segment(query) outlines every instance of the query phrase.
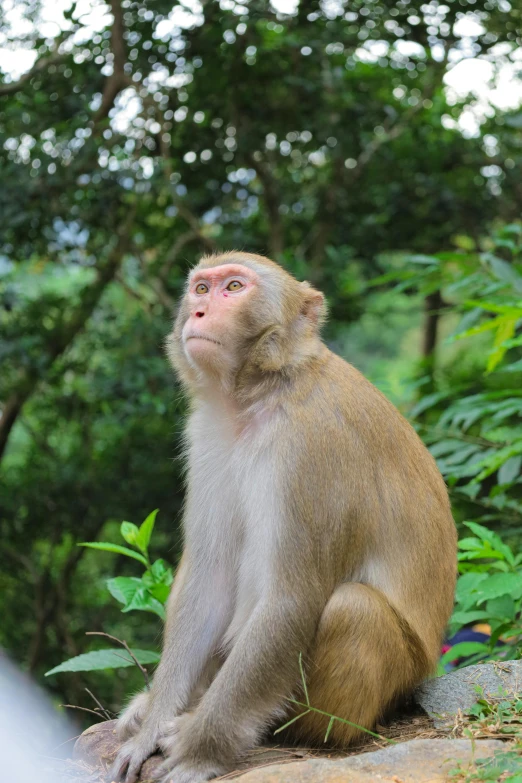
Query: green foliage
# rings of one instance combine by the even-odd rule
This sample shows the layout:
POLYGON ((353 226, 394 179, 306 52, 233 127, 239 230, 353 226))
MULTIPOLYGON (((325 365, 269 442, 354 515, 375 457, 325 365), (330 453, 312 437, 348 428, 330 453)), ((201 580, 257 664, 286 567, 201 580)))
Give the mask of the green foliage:
POLYGON ((459 642, 441 657, 441 666, 465 656, 465 666, 483 659, 495 660, 522 658, 522 554, 515 555, 497 534, 477 523, 467 522, 463 524, 475 535, 460 539, 458 557, 460 574, 456 590, 456 604, 450 623, 450 636, 471 623, 485 623, 491 627, 491 635, 488 643, 470 642, 459 642), (499 639, 503 642, 502 646, 497 646, 499 639))
POLYGON ((424 257, 408 257, 409 264, 405 269, 388 273, 384 279, 400 279, 399 290, 411 288, 426 296, 435 291, 442 291, 443 311, 459 317, 445 344, 456 349, 454 367, 465 356, 459 346, 465 342, 478 341, 477 371, 469 378, 443 376, 438 379, 439 388, 421 397, 412 411, 419 428, 449 485, 454 499, 469 519, 471 508, 475 521, 514 526, 522 513, 522 430, 520 426, 522 401, 522 224, 510 224, 498 230, 491 239, 484 240, 484 250, 471 252, 446 252, 424 257))
POLYGON ((514 745, 509 744, 506 749, 496 750, 492 756, 483 757, 473 761, 471 768, 463 769, 461 764, 450 771, 450 780, 456 783, 497 783, 501 781, 505 783, 522 783, 522 775, 520 771, 522 767, 522 741, 514 745))
MULTIPOLYGON (((324 334, 332 348, 357 364, 401 405, 425 391, 440 396, 420 402, 419 427, 432 449, 442 440, 440 463, 450 484, 457 517, 516 531, 520 525, 519 442, 521 437, 517 394, 494 395, 520 386, 520 335, 512 312, 493 312, 464 301, 518 308, 517 223, 520 214, 521 110, 485 112, 474 136, 459 131, 461 112, 473 109, 474 95, 455 100, 444 86, 448 65, 474 55, 499 68, 514 54, 521 32, 520 15, 511 2, 464 9, 459 0, 430 9, 421 0, 354 2, 347 9, 301 1, 293 14, 282 14, 264 0, 238 3, 204 3, 197 12, 162 0, 113 2, 112 13, 84 14, 73 5, 42 38, 40 2, 29 0, 0 19, 4 48, 35 56, 33 68, 22 75, 0 72, 0 212, 0 450, 2 473, 0 495, 0 645, 38 678, 62 657, 79 655, 85 628, 108 627, 140 648, 153 647, 169 577, 161 576, 155 556, 181 547, 178 520, 183 496, 180 436, 185 405, 175 390, 162 347, 187 270, 203 252, 239 248, 268 254, 327 293, 330 318, 324 334), (456 283, 451 299, 462 312, 461 332, 500 319, 482 332, 443 345, 425 384, 416 371, 423 318, 423 296, 456 283), (139 518, 158 505, 164 510, 154 532, 154 558, 131 522, 123 528, 123 542, 100 551, 76 543, 114 541, 119 520, 139 518), (368 287, 369 279, 392 271, 404 273, 402 292, 368 287), (455 30, 463 13, 478 16, 478 33, 463 38, 455 30), (480 245, 497 219, 508 225, 496 246, 480 245), (456 417, 441 433, 433 430, 448 407, 456 417), (427 272, 423 290, 413 288, 416 273, 427 272), (493 349, 487 376, 481 352, 493 349), (136 577, 136 560, 151 573, 136 577), (104 586, 108 585, 124 611, 120 612, 104 586), (465 424, 469 404, 477 418, 465 424), (499 285, 513 293, 504 301, 499 285)), ((132 684, 132 668, 96 675, 108 706, 117 710, 132 684)), ((49 683, 63 701, 81 703, 82 674, 49 683)), ((444 331, 455 316, 447 307, 440 316, 444 331)))
MULTIPOLYGON (((125 521, 120 525, 120 533, 126 542, 141 551, 137 552, 132 549, 108 542, 96 542, 80 543, 79 546, 119 554, 141 562, 147 568, 140 578, 121 576, 110 578, 107 582, 108 591, 124 607, 120 610, 124 613, 136 610, 155 613, 164 621, 165 617, 165 606, 173 579, 173 570, 164 560, 159 559, 151 563, 149 557, 149 547, 158 511, 157 509, 148 515, 140 527, 125 521)), ((127 667, 136 663, 125 650, 104 649, 76 656, 53 668, 46 675, 64 672, 89 671, 127 667)), ((145 650, 131 650, 138 663, 156 663, 159 659, 159 653, 145 650)))
POLYGON ((458 367, 461 343, 479 341, 477 369, 470 378, 441 373, 436 380, 438 388, 421 397, 412 410, 417 426, 448 483, 459 522, 474 535, 462 537, 459 543, 459 578, 457 586, 455 611, 451 620, 450 635, 469 624, 483 622, 491 626, 491 637, 489 643, 463 642, 456 645, 442 657, 441 665, 465 657, 466 665, 482 659, 517 658, 521 656, 522 559, 492 528, 499 527, 508 532, 520 524, 522 511, 522 431, 520 425, 522 410, 522 375, 520 371, 522 339, 522 225, 512 224, 497 230, 492 238, 484 241, 482 250, 446 252, 428 256, 409 256, 406 268, 386 274, 384 282, 399 278, 400 291, 412 288, 425 296, 441 290, 444 313, 449 312, 455 322, 445 345, 459 347, 453 361, 458 367), (495 647, 499 639, 505 642, 504 647, 495 647))
MULTIPOLYGON (((45 676, 66 672, 86 672, 129 667, 136 665, 135 661, 121 648, 107 648, 82 654, 70 659, 48 671, 45 676)), ((144 664, 150 664, 157 663, 160 657, 159 653, 145 650, 131 649, 132 653, 139 663, 144 664)))
POLYGON ((120 534, 126 542, 139 551, 108 542, 91 542, 78 545, 109 552, 114 552, 139 561, 147 568, 141 578, 120 576, 108 580, 107 585, 112 596, 123 605, 122 613, 134 610, 148 611, 158 615, 161 619, 165 620, 165 612, 164 608, 173 579, 172 569, 161 558, 151 563, 149 557, 149 547, 158 509, 148 515, 139 528, 135 524, 128 522, 122 522, 120 529, 120 534))
POLYGON ((462 735, 473 740, 479 738, 495 738, 512 740, 490 756, 473 760, 472 764, 464 767, 460 764, 450 771, 450 779, 456 783, 487 783, 487 781, 502 781, 506 783, 522 783, 522 701, 517 694, 508 694, 500 688, 498 696, 486 696, 482 687, 477 685, 476 689, 479 699, 463 718, 462 735))

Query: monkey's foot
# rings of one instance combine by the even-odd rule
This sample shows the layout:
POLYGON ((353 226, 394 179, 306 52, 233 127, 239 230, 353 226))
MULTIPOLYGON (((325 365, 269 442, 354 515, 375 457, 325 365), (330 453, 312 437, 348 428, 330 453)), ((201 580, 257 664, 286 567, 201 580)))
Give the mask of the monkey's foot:
POLYGON ((220 765, 209 762, 193 763, 181 763, 172 767, 168 761, 159 770, 160 777, 158 783, 202 783, 229 771, 220 765))
POLYGON ((138 779, 141 767, 147 758, 152 755, 158 746, 158 737, 153 734, 141 732, 127 741, 121 748, 112 766, 107 779, 107 783, 135 783, 138 779))
POLYGON ((200 743, 196 743, 195 747, 191 747, 195 734, 195 713, 184 713, 184 714, 162 724, 162 736, 158 744, 166 758, 156 774, 160 783, 202 783, 223 774, 229 770, 219 762, 209 760, 204 757, 197 759, 198 752, 202 753, 200 743))

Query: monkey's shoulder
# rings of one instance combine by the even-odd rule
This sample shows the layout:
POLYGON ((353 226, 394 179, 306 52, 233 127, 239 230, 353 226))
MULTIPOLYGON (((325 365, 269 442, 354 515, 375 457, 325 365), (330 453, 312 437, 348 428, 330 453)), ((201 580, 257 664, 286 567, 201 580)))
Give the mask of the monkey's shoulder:
POLYGON ((393 452, 398 446, 407 444, 408 448, 415 452, 428 452, 411 425, 393 404, 356 368, 334 353, 328 351, 319 370, 303 378, 299 405, 293 407, 296 427, 303 427, 309 438, 331 439, 331 449, 346 448, 351 443, 353 448, 361 449, 374 448, 377 443, 382 448, 389 446, 393 452))
POLYGON ((379 418, 383 417, 406 423, 405 418, 384 394, 375 386, 354 366, 333 352, 328 351, 327 358, 316 378, 316 392, 330 407, 334 407, 345 415, 348 420, 366 419, 368 415, 379 418))

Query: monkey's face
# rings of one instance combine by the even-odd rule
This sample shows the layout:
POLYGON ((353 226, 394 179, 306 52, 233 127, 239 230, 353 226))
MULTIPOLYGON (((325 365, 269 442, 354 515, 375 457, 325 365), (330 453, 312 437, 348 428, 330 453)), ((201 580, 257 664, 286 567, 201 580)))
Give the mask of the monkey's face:
POLYGON ((248 315, 259 292, 260 280, 259 275, 253 270, 240 264, 227 263, 219 266, 195 269, 189 278, 185 304, 187 316, 181 332, 183 350, 189 362, 201 369, 231 369, 245 336, 245 328, 249 321, 248 315))
POLYGON ((317 348, 319 326, 324 313, 324 297, 306 283, 300 283, 274 262, 254 254, 233 251, 229 253, 203 258, 190 274, 173 330, 165 342, 169 359, 183 382, 193 391, 217 380, 230 390, 232 381, 268 372, 276 372, 287 366, 298 363, 317 348))

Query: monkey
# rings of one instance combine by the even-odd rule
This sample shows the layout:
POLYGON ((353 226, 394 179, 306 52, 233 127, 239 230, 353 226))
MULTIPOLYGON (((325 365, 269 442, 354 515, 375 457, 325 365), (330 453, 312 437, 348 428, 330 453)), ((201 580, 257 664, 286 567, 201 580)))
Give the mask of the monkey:
MULTIPOLYGON (((206 256, 190 271, 174 326, 166 344, 167 354, 189 398, 191 407, 186 426, 187 490, 183 521, 184 549, 168 601, 163 650, 150 692, 137 695, 117 722, 117 733, 123 743, 111 772, 111 780, 135 783, 144 760, 159 748, 166 758, 159 774, 163 783, 198 783, 233 770, 238 759, 299 710, 291 701, 303 699, 299 661, 303 661, 310 705, 351 723, 333 722, 329 739, 338 746, 348 746, 436 668, 443 634, 452 609, 456 574, 456 532, 445 484, 430 453, 406 419, 359 371, 328 349, 319 332, 327 314, 323 295, 269 259, 242 251, 206 256)), ((329 718, 312 711, 288 727, 294 740, 322 744, 329 718)))

